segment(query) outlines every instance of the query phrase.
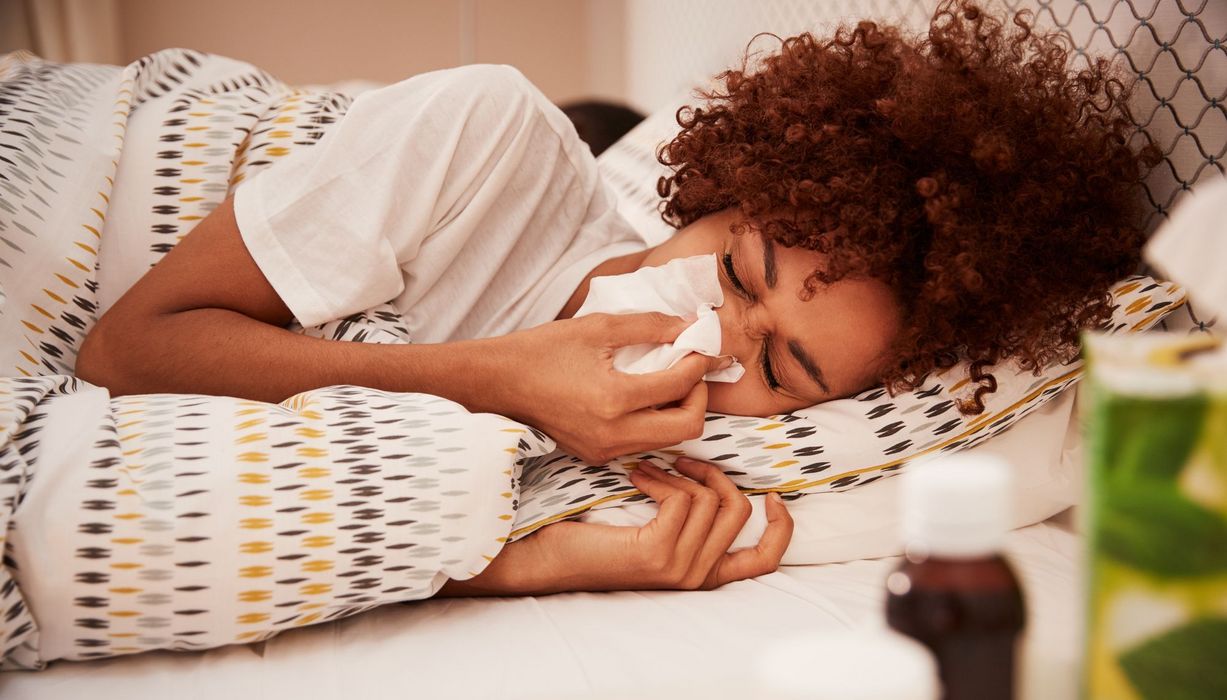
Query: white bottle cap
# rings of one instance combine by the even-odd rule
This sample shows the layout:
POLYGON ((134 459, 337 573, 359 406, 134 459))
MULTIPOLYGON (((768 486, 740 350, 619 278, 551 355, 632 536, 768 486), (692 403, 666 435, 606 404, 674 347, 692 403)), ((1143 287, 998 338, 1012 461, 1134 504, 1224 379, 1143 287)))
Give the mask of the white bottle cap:
POLYGON ((991 555, 1000 551, 1011 520, 1011 475, 1009 465, 1003 458, 989 454, 957 453, 911 463, 902 476, 902 535, 908 554, 957 558, 977 558, 991 555))
POLYGON ((936 661, 930 651, 918 642, 886 628, 801 633, 780 639, 767 646, 755 659, 754 697, 768 700, 938 700, 940 686, 936 661))

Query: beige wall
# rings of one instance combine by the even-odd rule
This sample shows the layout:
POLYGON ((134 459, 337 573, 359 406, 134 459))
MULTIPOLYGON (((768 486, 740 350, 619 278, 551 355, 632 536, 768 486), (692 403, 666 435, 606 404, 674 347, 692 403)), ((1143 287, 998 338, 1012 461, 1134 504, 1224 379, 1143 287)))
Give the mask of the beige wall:
POLYGON ((7 17, 54 15, 55 25, 63 25, 88 6, 95 17, 99 6, 114 14, 115 39, 110 48, 94 57, 56 56, 52 44, 31 45, 39 40, 37 32, 28 32, 25 46, 13 31, 0 34, 0 51, 26 47, 50 59, 126 63, 158 49, 184 46, 251 62, 290 84, 325 83, 356 79, 392 82, 420 72, 470 63, 507 63, 517 66, 554 101, 590 96, 620 98, 624 91, 623 40, 625 0, 0 0, 0 6, 24 5, 27 11, 0 12, 7 17))

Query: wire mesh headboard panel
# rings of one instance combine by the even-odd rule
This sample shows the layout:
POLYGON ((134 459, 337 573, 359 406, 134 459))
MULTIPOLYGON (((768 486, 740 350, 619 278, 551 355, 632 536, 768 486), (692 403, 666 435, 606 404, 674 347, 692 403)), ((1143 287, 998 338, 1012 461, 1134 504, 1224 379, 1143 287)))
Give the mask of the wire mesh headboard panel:
MULTIPOLYGON (((1165 155, 1165 162, 1151 171, 1144 186, 1151 210, 1145 227, 1152 232, 1184 192, 1201 179, 1227 174, 1227 0, 981 0, 982 7, 993 12, 1031 9, 1039 29, 1056 29, 1068 38, 1073 53, 1072 68, 1086 66, 1089 55, 1103 55, 1120 62, 1128 78, 1138 81, 1130 107, 1137 125, 1133 143, 1140 146, 1149 136, 1165 155)), ((738 60, 749 40, 757 32, 772 32, 784 37, 807 30, 826 35, 838 22, 872 19, 896 23, 916 31, 926 29, 936 0, 630 0, 628 22, 628 92, 632 102, 649 111, 661 106, 688 87, 696 85, 738 60)), ((753 46, 769 50, 779 45, 769 38, 753 46)))

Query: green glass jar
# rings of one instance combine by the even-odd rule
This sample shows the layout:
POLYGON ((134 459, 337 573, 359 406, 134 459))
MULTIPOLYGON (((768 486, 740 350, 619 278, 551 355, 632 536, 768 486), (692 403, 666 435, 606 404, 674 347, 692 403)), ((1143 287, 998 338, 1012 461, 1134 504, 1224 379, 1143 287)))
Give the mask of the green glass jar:
POLYGON ((1082 339, 1088 370, 1088 399, 1082 407, 1086 421, 1089 490, 1086 654, 1083 679, 1084 697, 1096 700, 1206 700, 1227 698, 1227 354, 1219 341, 1208 334, 1145 333, 1120 335, 1086 332, 1082 339))

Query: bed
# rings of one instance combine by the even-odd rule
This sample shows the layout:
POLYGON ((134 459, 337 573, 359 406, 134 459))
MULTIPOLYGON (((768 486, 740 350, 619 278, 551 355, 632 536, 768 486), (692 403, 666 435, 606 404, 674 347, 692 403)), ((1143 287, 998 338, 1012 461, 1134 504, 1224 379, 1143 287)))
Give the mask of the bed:
MULTIPOLYGON (((763 696, 774 680, 758 663, 778 644, 803 631, 841 631, 882 624, 885 576, 898 562, 892 518, 880 515, 830 537, 803 558, 809 562, 708 592, 657 591, 565 594, 518 598, 424 600, 378 608, 359 615, 281 634, 262 642, 195 653, 150 652, 133 657, 55 664, 40 673, 0 673, 0 695, 6 698, 111 698, 164 694, 185 698, 242 697, 402 697, 509 698, 763 696)), ((1041 504, 1027 514, 1028 525, 1011 533, 1007 552, 1023 580, 1029 615, 1021 668, 1023 698, 1076 697, 1081 621, 1078 516, 1082 461, 1077 391, 1071 388, 972 449, 1001 454, 1032 472, 1047 475, 1041 504)), ((1184 72, 1163 73, 1155 55, 1183 57, 1189 66, 1206 66, 1197 79, 1202 95, 1222 95, 1225 77, 1217 62, 1227 54, 1218 44, 1190 42, 1191 29, 1177 51, 1167 49, 1167 39, 1152 32, 1155 44, 1103 39, 1120 23, 1132 28, 1143 15, 1156 27, 1199 26, 1207 38, 1223 35, 1223 18, 1185 16, 1162 0, 1151 11, 1096 17, 1083 4, 1066 14, 1046 8, 1039 21, 1077 29, 1076 45, 1150 61, 1139 72, 1164 109, 1151 112, 1141 125, 1163 146, 1171 167, 1158 173, 1148 192, 1158 220, 1203 172, 1221 171, 1227 144, 1227 119, 1219 96, 1214 103, 1182 89, 1184 72), (1085 26, 1099 27, 1086 38, 1085 26)), ((791 2, 757 3, 755 20, 780 33, 829 22, 835 10, 791 2)), ((856 503, 888 503, 894 489, 889 480, 822 496, 833 509, 856 503)), ((643 130, 602 158, 601 165, 617 189, 642 149, 628 149, 634 138, 653 139, 643 130)), ((1187 305, 1163 322, 1170 329, 1206 330, 1214 324, 1187 305)), ((679 63, 669 79, 681 86, 720 66, 679 63)), ((693 13, 695 3, 682 0, 653 10, 656 16, 693 13)), ((692 27, 695 36, 655 47, 661 52, 702 41, 703 27, 692 27)), ((916 2, 899 11, 906 21, 924 18, 923 3, 916 2)), ((643 211, 634 202, 640 191, 623 188, 624 211, 643 211)), ((653 94, 643 74, 631 79, 644 101, 653 94)), ((617 522, 619 508, 592 513, 595 521, 617 522)), ((630 3, 631 31, 647 3, 630 3)), ((822 658, 796 673, 822 674, 822 658)), ((728 34, 744 41, 740 27, 730 19, 728 34)), ((640 222, 646 231, 660 225, 645 215, 640 222)), ((892 9, 873 7, 874 14, 890 16, 892 9)), ((668 82, 661 96, 677 87, 668 82)))
MULTIPOLYGON (((792 566, 756 579, 737 582, 703 594, 669 591, 558 594, 544 597, 430 600, 383 608, 339 622, 284 634, 255 646, 234 646, 199 654, 152 653, 110 661, 59 664, 37 674, 6 674, 0 681, 3 697, 54 700, 87 697, 103 700, 167 695, 187 700, 228 697, 255 698, 415 697, 478 698, 728 698, 762 697, 771 679, 756 676, 753 663, 773 645, 801 631, 840 631, 881 622, 883 580, 895 562, 886 558, 816 566, 792 566), (492 634, 492 630, 516 630, 507 634, 492 634)), ((1031 613, 1022 672, 1026 698, 1076 698, 1078 587, 1074 570, 1080 540, 1061 522, 1045 522, 1011 533, 1008 551, 1022 576, 1031 613)), ((822 674, 823 662, 817 659, 798 674, 822 674)))
MULTIPOLYGON (((831 563, 781 567, 777 572, 705 592, 653 591, 559 594, 535 597, 433 599, 381 607, 353 617, 291 631, 255 644, 223 647, 200 653, 157 652, 88 662, 54 663, 41 673, 0 673, 0 694, 7 698, 133 697, 157 692, 190 698, 239 697, 334 697, 341 693, 397 698, 409 687, 415 696, 468 698, 675 697, 701 692, 714 697, 754 697, 774 680, 762 665, 774 646, 804 632, 837 632, 883 625, 884 581, 899 557, 857 558, 895 550, 892 479, 844 493, 823 494, 835 510, 863 507, 863 520, 825 534, 806 533, 809 548, 792 557, 831 563)), ((1078 575, 1081 541, 1074 507, 1010 534, 1008 554, 1023 582, 1029 614, 1021 676, 1029 698, 1075 697, 1080 612, 1078 575)), ((1042 510, 1019 515, 1030 519, 1077 501, 1082 460, 1082 437, 1077 390, 1070 390, 972 451, 992 452, 1027 472, 1042 492, 1027 499, 1042 510)), ((590 520, 617 524, 622 508, 591 513, 590 520)), ((803 673, 822 673, 822 659, 817 659, 803 673)))
MULTIPOLYGON (((772 681, 757 666, 773 646, 803 632, 848 630, 883 624, 884 581, 899 557, 836 561, 873 548, 883 538, 863 525, 861 531, 830 538, 829 564, 781 567, 777 572, 705 592, 656 591, 558 594, 534 597, 432 599, 382 607, 350 618, 288 632, 256 644, 224 647, 201 653, 155 652, 100 661, 55 663, 40 673, 0 673, 0 693, 6 698, 120 698, 167 693, 186 700, 225 697, 402 697, 408 689, 417 697, 481 698, 670 697, 751 697, 772 681)), ((1075 508, 1011 533, 1007 552, 1023 582, 1029 615, 1022 674, 1027 698, 1075 697, 1080 607, 1077 565, 1082 547, 1075 508)), ((1061 476, 1049 499, 1077 498, 1082 442, 1073 390, 974 450, 989 451, 1032 469, 1061 476)), ((817 659, 800 673, 822 673, 822 659, 817 659)), ((890 483, 862 486, 865 497, 890 483)))

